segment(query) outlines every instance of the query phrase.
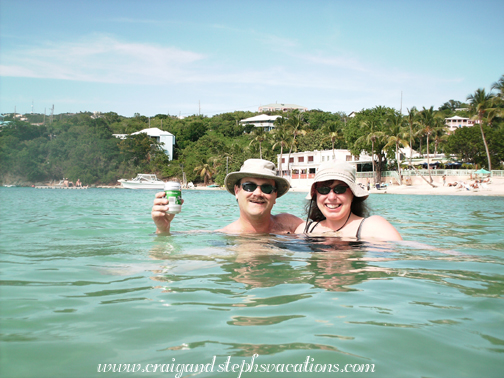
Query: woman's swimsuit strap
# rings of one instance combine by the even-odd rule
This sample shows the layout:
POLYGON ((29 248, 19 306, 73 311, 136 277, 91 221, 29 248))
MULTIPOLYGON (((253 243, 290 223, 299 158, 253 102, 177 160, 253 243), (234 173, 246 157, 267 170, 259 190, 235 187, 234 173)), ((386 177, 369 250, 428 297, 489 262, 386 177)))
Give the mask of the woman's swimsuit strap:
POLYGON ((305 229, 305 233, 312 233, 314 229, 320 222, 314 222, 311 220, 306 224, 305 229), (310 231, 309 227, 313 224, 313 226, 310 231))
MULTIPOLYGON (((315 228, 320 222, 314 222, 310 220, 308 224, 306 225, 305 230, 308 230, 308 233, 312 233, 315 228), (309 228, 313 223, 313 226, 310 230, 309 228)), ((358 229, 356 233, 356 238, 359 239, 360 239, 362 226, 364 222, 367 218, 363 218, 360 223, 358 229)))
POLYGON ((361 233, 361 229, 364 222, 367 218, 363 218, 360 223, 356 234, 356 238, 359 239, 360 239, 361 233))

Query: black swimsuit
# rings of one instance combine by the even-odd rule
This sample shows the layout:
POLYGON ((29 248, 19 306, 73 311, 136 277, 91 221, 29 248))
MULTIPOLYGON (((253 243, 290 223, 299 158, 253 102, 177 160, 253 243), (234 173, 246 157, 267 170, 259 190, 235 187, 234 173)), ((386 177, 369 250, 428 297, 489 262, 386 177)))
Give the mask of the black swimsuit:
MULTIPOLYGON (((314 222, 310 220, 308 224, 306 225, 305 229, 309 230, 308 231, 307 233, 312 233, 315 228, 320 222, 314 222), (313 228, 312 226, 310 230, 309 228, 313 223, 313 228)), ((359 225, 358 229, 356 233, 356 238, 359 239, 360 239, 361 233, 361 228, 366 218, 365 218, 363 219, 362 219, 359 225)))

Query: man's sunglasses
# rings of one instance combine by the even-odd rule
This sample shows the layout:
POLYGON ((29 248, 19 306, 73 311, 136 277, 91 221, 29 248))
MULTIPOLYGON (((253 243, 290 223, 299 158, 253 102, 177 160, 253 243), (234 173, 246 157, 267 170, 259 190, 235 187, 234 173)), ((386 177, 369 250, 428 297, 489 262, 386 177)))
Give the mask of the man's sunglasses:
POLYGON ((270 184, 266 184, 258 185, 256 183, 250 182, 245 182, 247 183, 242 183, 241 185, 244 190, 248 192, 254 192, 259 185, 261 189, 261 191, 265 194, 271 194, 272 192, 276 192, 276 187, 270 184))
POLYGON ((317 187, 316 189, 319 194, 326 195, 330 193, 332 191, 331 190, 336 194, 341 194, 345 193, 348 188, 348 186, 338 185, 333 188, 327 187, 328 186, 317 187))

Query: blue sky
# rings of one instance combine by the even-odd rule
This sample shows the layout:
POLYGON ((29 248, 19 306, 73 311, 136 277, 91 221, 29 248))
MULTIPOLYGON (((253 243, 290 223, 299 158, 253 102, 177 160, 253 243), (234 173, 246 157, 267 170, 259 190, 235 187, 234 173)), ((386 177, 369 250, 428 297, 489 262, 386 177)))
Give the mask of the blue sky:
POLYGON ((402 91, 402 108, 439 106, 450 99, 463 101, 478 88, 490 88, 504 73, 504 0, 417 1, 355 0, 264 1, 78 0, 0 0, 0 112, 30 113, 49 113, 53 104, 55 113, 87 111, 116 112, 123 116, 165 114, 180 115, 204 114, 208 116, 238 110, 257 111, 258 106, 273 103, 291 103, 332 112, 349 112, 380 105, 400 108, 402 91))

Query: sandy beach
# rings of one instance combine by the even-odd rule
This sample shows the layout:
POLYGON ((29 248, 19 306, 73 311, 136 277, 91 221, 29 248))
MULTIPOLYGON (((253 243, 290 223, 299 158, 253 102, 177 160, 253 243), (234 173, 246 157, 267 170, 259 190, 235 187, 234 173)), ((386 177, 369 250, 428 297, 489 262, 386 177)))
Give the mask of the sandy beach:
MULTIPOLYGON (((448 180, 445 186, 440 182, 434 181, 435 188, 424 182, 415 184, 410 186, 406 185, 389 184, 386 189, 377 190, 373 187, 370 191, 371 194, 396 194, 419 195, 439 195, 490 196, 504 196, 504 177, 493 177, 491 183, 482 188, 468 190, 465 188, 448 187, 448 180)), ((296 192, 308 192, 308 187, 291 188, 291 191, 296 192)), ((464 181, 468 184, 470 184, 475 181, 464 181)))
POLYGON ((473 189, 468 190, 465 188, 460 188, 444 186, 442 184, 436 183, 437 187, 432 187, 426 183, 409 186, 403 185, 402 186, 396 185, 389 185, 386 190, 380 190, 372 189, 370 193, 380 193, 384 192, 392 194, 430 195, 454 195, 477 196, 504 196, 504 178, 493 178, 490 184, 483 188, 473 189))

